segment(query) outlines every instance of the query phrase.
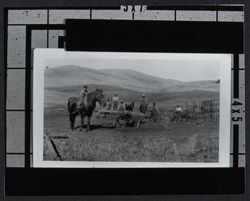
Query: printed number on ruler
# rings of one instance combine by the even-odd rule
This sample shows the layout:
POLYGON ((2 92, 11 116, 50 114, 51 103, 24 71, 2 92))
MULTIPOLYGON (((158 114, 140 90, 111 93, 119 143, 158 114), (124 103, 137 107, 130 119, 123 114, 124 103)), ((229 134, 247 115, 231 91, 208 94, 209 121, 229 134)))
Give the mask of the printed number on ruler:
POLYGON ((242 108, 243 104, 243 103, 237 100, 234 100, 232 103, 232 121, 235 122, 239 122, 243 121, 242 113, 243 111, 242 112, 243 106, 242 108))
POLYGON ((142 12, 146 10, 146 6, 144 5, 137 5, 139 6, 135 5, 123 5, 125 6, 121 6, 121 9, 125 12, 134 12, 132 13, 137 12, 142 12))

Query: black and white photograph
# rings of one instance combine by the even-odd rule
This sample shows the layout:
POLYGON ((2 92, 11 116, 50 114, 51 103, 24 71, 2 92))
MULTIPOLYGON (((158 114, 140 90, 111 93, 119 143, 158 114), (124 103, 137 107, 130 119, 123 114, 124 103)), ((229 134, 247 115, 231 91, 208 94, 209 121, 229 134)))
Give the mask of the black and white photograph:
POLYGON ((123 53, 101 52, 67 52, 61 49, 36 49, 34 55, 34 83, 33 98, 34 110, 33 114, 34 126, 33 146, 34 154, 34 167, 156 167, 229 167, 230 126, 231 64, 231 55, 221 54, 191 54, 157 53, 123 53))

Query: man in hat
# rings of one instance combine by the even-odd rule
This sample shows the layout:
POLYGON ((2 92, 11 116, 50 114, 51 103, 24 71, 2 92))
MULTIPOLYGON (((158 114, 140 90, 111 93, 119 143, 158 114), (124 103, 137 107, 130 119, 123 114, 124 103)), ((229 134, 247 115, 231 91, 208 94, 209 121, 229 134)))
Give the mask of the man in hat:
POLYGON ((84 105, 87 106, 87 99, 88 89, 88 85, 83 85, 83 87, 81 91, 80 92, 80 96, 77 106, 79 107, 77 108, 82 108, 84 105))
POLYGON ((140 107, 139 111, 140 109, 140 112, 145 113, 147 110, 148 102, 147 98, 145 94, 142 94, 142 98, 140 99, 141 103, 140 107))
POLYGON ((151 117, 154 119, 152 120, 156 122, 157 121, 157 117, 160 115, 158 106, 157 106, 156 102, 153 102, 153 106, 151 112, 151 117))
POLYGON ((114 93, 114 96, 112 98, 112 108, 113 110, 117 110, 119 105, 120 99, 119 101, 118 93, 114 93))
POLYGON ((181 120, 181 114, 183 111, 182 107, 179 105, 177 105, 176 108, 176 122, 180 122, 181 120))

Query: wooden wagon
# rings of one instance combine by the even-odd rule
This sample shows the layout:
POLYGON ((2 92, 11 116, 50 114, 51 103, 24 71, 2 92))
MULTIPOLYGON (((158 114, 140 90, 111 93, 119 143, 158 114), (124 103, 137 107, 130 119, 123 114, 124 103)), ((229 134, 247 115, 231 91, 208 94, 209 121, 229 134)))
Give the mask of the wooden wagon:
POLYGON ((135 127, 140 128, 140 126, 144 123, 146 118, 150 118, 150 114, 146 113, 144 113, 133 111, 118 111, 106 110, 99 112, 103 115, 109 115, 114 116, 113 126, 116 127, 135 127))

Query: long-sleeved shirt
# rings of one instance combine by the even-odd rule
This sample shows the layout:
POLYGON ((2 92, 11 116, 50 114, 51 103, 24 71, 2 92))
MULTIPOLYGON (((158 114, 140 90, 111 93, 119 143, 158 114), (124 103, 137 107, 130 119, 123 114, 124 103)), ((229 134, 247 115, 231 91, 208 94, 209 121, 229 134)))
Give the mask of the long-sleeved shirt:
POLYGON ((113 96, 112 98, 112 102, 120 102, 119 97, 117 96, 113 96))
POLYGON ((153 105, 152 111, 157 113, 159 116, 159 109, 157 105, 155 105, 154 107, 153 105))
POLYGON ((141 99, 140 100, 143 105, 147 105, 148 103, 148 101, 146 97, 145 97, 141 99))
POLYGON ((118 107, 118 111, 125 111, 125 104, 124 103, 120 103, 118 107))
POLYGON ((183 111, 181 107, 176 107, 176 111, 178 112, 182 112, 183 111))

